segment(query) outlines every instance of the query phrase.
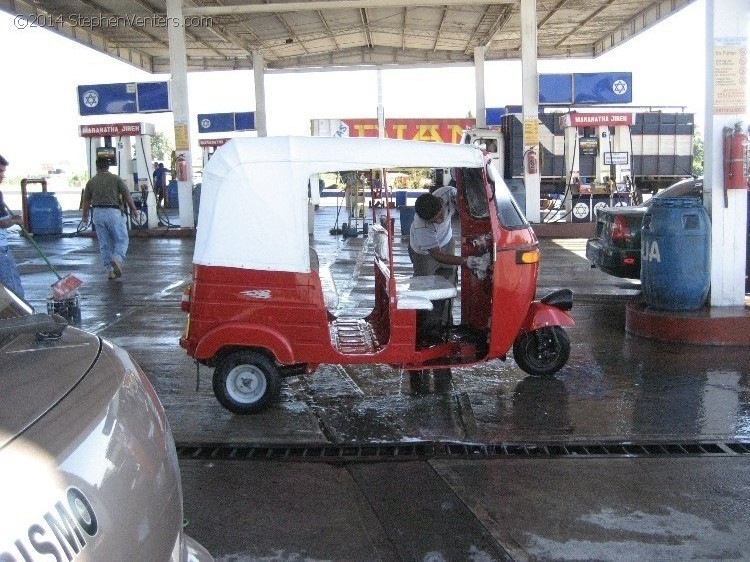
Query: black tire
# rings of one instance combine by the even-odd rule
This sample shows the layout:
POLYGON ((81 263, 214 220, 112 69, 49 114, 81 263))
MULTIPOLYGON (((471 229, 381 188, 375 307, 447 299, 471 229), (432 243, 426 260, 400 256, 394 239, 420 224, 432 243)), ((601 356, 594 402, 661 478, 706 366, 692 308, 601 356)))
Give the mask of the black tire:
POLYGON ((280 393, 281 378, 279 371, 271 359, 260 353, 245 350, 231 353, 222 358, 217 364, 213 376, 213 391, 220 404, 232 413, 243 415, 259 412, 269 404, 277 400, 280 393))
POLYGON ((566 364, 570 353, 570 341, 565 331, 559 325, 540 329, 533 332, 523 332, 516 339, 513 346, 514 359, 518 366, 528 374, 536 376, 552 376, 566 364))

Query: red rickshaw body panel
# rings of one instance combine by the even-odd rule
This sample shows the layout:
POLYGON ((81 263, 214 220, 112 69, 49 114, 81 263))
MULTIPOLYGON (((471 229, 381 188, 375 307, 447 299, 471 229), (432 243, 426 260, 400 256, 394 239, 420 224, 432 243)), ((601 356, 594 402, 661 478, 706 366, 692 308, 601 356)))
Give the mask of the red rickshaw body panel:
POLYGON ((194 265, 190 310, 190 320, 187 351, 199 360, 210 359, 223 346, 266 347, 274 354, 279 362, 287 364, 296 363, 305 358, 319 362, 330 356, 331 348, 327 317, 320 280, 316 272, 296 273, 194 265))
POLYGON ((492 323, 490 335, 490 357, 503 357, 512 346, 521 328, 535 294, 539 262, 527 264, 517 263, 517 252, 538 249, 538 243, 535 235, 530 227, 511 231, 501 229, 497 244, 497 257, 493 264, 494 284, 494 291, 492 305, 492 323))

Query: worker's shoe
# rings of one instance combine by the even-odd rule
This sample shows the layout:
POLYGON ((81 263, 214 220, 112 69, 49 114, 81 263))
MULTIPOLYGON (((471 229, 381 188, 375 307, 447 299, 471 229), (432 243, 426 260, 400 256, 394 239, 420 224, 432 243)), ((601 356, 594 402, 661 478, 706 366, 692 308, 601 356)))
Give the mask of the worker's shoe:
POLYGON ((111 258, 110 263, 111 264, 113 269, 112 273, 113 273, 115 278, 120 278, 122 275, 122 265, 120 261, 116 259, 112 259, 111 258))
POLYGON ((116 278, 117 277, 114 271, 110 270, 108 273, 108 279, 110 279, 111 280, 116 278))

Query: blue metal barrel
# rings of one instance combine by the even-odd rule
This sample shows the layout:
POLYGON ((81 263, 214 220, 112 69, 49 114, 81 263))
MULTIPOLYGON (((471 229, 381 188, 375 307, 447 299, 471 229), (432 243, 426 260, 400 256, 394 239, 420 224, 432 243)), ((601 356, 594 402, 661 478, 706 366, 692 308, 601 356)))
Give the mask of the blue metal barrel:
POLYGON ((178 208, 178 185, 177 180, 170 180, 167 186, 166 201, 165 207, 169 208, 178 208))
POLYGON ((399 206, 401 232, 402 236, 409 236, 411 226, 413 222, 415 214, 415 208, 407 206, 399 206))
POLYGON ((710 221, 707 212, 699 199, 691 197, 675 197, 671 198, 655 198, 644 216, 641 234, 641 276, 642 294, 647 305, 656 309, 671 310, 693 310, 701 308, 706 302, 710 286, 710 221))
POLYGON ((27 207, 29 215, 28 221, 29 227, 29 233, 41 235, 62 234, 63 224, 61 207, 55 195, 49 192, 41 192, 28 194, 27 207))

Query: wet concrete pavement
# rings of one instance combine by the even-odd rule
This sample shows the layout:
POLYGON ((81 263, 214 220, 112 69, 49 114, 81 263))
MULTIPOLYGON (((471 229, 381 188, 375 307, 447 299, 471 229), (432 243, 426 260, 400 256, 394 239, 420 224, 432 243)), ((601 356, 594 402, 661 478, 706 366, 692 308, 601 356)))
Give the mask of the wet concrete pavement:
MULTIPOLYGON (((750 354, 749 348, 712 348, 656 342, 625 335, 625 304, 641 292, 638 282, 618 279, 589 268, 583 239, 541 239, 542 261, 538 295, 566 286, 574 290, 571 361, 551 380, 526 376, 510 358, 478 367, 453 369, 450 380, 418 379, 386 366, 321 366, 313 376, 287 379, 280 403, 255 416, 237 417, 221 409, 212 394, 210 368, 195 366, 176 343, 185 321, 178 302, 191 270, 193 238, 132 238, 123 280, 108 281, 99 264, 95 238, 67 236, 37 239, 60 271, 82 277, 82 326, 126 348, 148 373, 164 405, 178 444, 202 444, 200 449, 183 448, 181 462, 189 532, 222 560, 298 560, 707 559, 744 559, 749 556, 750 354), (206 445, 236 445, 231 461, 224 458, 226 450, 206 445), (473 444, 468 453, 455 455, 455 443, 473 444), (336 454, 340 456, 322 461, 315 454, 336 454), (405 455, 398 445, 417 447, 405 455), (310 456, 298 454, 306 446, 310 456)), ((340 295, 339 314, 360 315, 372 308, 371 249, 366 238, 346 239, 329 234, 335 210, 321 207, 311 241, 322 261, 331 267, 340 295)), ((54 277, 26 240, 11 240, 29 301, 42 311, 54 277)), ((397 274, 411 271, 403 240, 395 248, 397 274)))

